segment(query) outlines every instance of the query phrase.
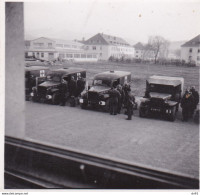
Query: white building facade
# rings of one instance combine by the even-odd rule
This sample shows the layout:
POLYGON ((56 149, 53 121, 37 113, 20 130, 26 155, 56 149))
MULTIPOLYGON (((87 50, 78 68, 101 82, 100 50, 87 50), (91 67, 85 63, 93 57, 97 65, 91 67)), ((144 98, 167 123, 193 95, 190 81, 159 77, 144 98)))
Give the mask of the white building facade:
POLYGON ((108 60, 111 56, 117 58, 123 58, 121 57, 128 58, 133 58, 134 56, 134 48, 129 45, 126 41, 121 38, 109 35, 108 35, 101 33, 96 34, 96 35, 85 41, 84 40, 85 47, 84 47, 87 53, 93 53, 97 54, 99 59, 102 60, 108 60))
POLYGON ((27 57, 32 56, 36 57, 38 59, 50 61, 55 60, 61 60, 80 61, 95 61, 99 60, 97 54, 93 53, 86 53, 84 49, 84 45, 81 43, 74 41, 69 41, 56 39, 52 39, 43 37, 40 37, 40 38, 30 41, 30 45, 29 48, 25 47, 25 52, 27 57))
POLYGON ((193 63, 194 63, 199 66, 200 66, 200 35, 197 36, 184 44, 181 47, 181 59, 188 63, 192 62, 193 63))

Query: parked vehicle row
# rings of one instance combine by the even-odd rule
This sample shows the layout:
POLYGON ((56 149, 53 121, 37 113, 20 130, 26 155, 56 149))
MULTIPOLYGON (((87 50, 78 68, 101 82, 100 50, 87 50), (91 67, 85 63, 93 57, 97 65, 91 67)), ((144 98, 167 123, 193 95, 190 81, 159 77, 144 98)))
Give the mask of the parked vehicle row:
MULTIPOLYGON (((51 70, 45 67, 28 67, 25 74, 26 76, 26 97, 31 96, 32 101, 41 101, 50 103, 55 104, 59 104, 60 100, 64 98, 66 101, 69 100, 72 106, 76 99, 80 105, 83 110, 89 107, 100 109, 105 111, 109 111, 109 91, 113 88, 115 88, 119 85, 123 86, 131 83, 131 73, 123 71, 109 71, 101 73, 95 75, 91 86, 86 86, 86 70, 81 68, 67 68, 57 69, 51 70), (72 81, 79 82, 80 80, 84 81, 84 85, 81 89, 76 87, 76 90, 70 89, 70 85, 72 81), (63 98, 62 85, 63 82, 69 86, 69 89, 63 98), (35 79, 35 82, 32 81, 35 79)), ((145 94, 141 101, 139 108, 139 117, 146 117, 159 115, 164 117, 171 121, 174 121, 178 110, 182 94, 183 93, 184 79, 180 77, 152 76, 146 81, 146 89, 145 94)))

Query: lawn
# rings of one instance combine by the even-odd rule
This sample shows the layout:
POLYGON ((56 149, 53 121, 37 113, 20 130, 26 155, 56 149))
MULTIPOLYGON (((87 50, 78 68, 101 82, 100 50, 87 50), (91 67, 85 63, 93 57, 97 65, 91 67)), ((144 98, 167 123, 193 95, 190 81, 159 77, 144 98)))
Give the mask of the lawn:
POLYGON ((87 69, 87 77, 90 84, 94 75, 101 72, 109 70, 119 70, 130 71, 132 74, 132 81, 131 85, 134 95, 139 96, 143 96, 145 90, 146 80, 149 76, 156 75, 170 76, 183 77, 185 81, 184 85, 184 89, 188 88, 191 86, 195 86, 198 91, 199 89, 199 67, 186 67, 167 65, 145 64, 125 64, 119 63, 103 62, 99 62, 89 63, 83 62, 85 63, 65 63, 64 62, 63 67, 81 67, 87 69))

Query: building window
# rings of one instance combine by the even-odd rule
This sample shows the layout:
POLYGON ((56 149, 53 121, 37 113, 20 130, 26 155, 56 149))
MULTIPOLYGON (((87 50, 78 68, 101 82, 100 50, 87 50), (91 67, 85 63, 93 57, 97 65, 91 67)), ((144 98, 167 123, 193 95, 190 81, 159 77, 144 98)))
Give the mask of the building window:
POLYGON ((70 48, 70 45, 64 45, 65 48, 70 48))
POLYGON ((56 47, 63 47, 63 44, 56 44, 56 47))
POLYGON ((92 58, 92 54, 87 54, 87 58, 92 58))
POLYGON ((93 50, 96 50, 96 46, 93 46, 93 50))
POLYGON ((74 58, 80 58, 80 54, 74 54, 74 58))
POLYGON ((48 47, 51 48, 52 47, 52 43, 48 43, 48 47))
POLYGON ((77 48, 77 46, 76 45, 72 45, 72 48, 77 48))
POLYGON ((73 54, 66 54, 66 58, 73 58, 73 54))
POLYGON ((44 45, 44 43, 34 43, 34 46, 41 47, 45 46, 44 45))
POLYGON ((100 57, 102 57, 102 53, 100 53, 100 57))
POLYGON ((192 48, 191 49, 190 47, 189 52, 192 53, 192 48))
POLYGON ((41 57, 44 57, 44 53, 41 53, 41 57))
POLYGON ((197 61, 200 61, 200 56, 197 56, 197 61))
POLYGON ((198 53, 200 53, 200 49, 198 49, 198 53))
POLYGON ((81 58, 86 58, 86 54, 81 54, 81 58))

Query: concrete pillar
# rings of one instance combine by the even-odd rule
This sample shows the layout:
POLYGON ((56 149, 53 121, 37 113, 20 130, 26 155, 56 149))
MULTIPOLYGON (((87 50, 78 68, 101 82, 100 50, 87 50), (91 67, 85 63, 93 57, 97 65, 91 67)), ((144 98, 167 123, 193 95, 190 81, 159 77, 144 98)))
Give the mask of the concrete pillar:
POLYGON ((19 2, 6 2, 5 7, 6 16, 5 21, 5 34, 6 38, 5 42, 6 46, 5 51, 5 135, 10 136, 21 138, 24 138, 25 132, 25 100, 24 77, 24 20, 23 7, 23 3, 19 2))

